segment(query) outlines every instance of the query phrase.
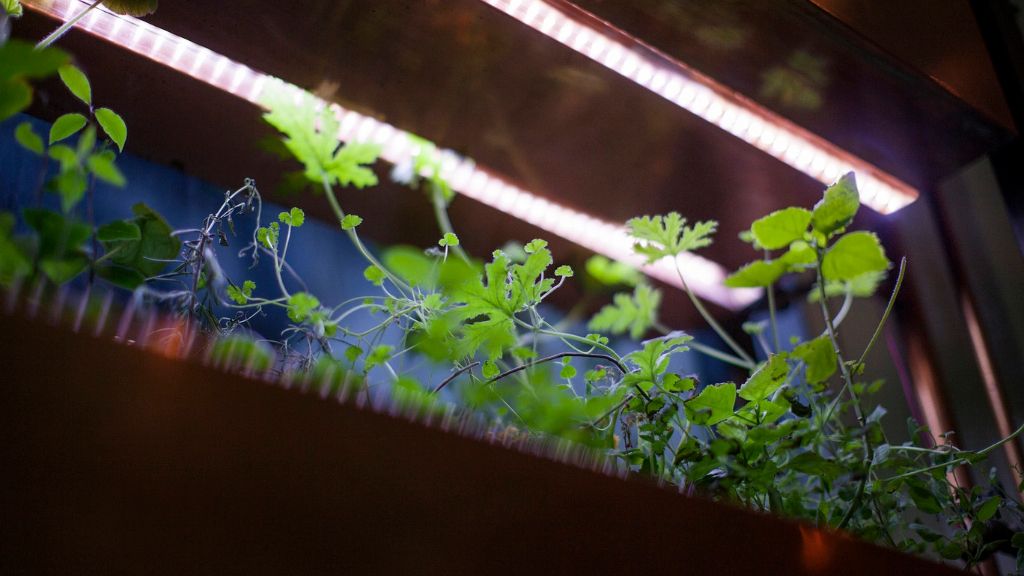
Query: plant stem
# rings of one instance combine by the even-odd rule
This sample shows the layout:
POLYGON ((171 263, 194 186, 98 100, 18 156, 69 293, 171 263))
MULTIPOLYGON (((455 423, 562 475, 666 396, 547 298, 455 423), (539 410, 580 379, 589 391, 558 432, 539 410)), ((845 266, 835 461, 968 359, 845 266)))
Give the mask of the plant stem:
POLYGON ((695 307, 702 317, 712 328, 718 335, 739 357, 752 366, 756 364, 752 358, 736 343, 711 315, 700 300, 687 284, 678 263, 678 259, 674 259, 674 266, 681 283, 684 290, 695 307))
MULTIPOLYGON (((749 362, 696 341, 692 340, 686 344, 698 352, 721 361, 747 370, 753 370, 755 367, 755 363, 749 362)), ((663 335, 668 335, 673 331, 669 328, 659 323, 655 323, 654 328, 663 335)))
POLYGON ((527 363, 505 371, 490 379, 485 383, 489 384, 495 382, 508 376, 540 364, 567 357, 581 357, 599 359, 603 359, 614 363, 623 374, 627 373, 625 367, 617 360, 606 354, 600 354, 576 352, 562 352, 538 359, 532 362, 527 363))
MULTIPOLYGON (((947 462, 933 465, 915 470, 880 480, 883 482, 888 482, 905 478, 938 469, 962 465, 971 463, 971 458, 962 457, 951 460, 947 462)), ((1003 438, 983 449, 975 452, 967 452, 977 457, 984 457, 1020 435, 1024 430, 1024 424, 1009 435, 1003 438)))
MULTIPOLYGON (((774 281, 766 287, 769 309, 770 327, 772 336, 773 348, 774 353, 778 353, 781 349, 777 325, 775 296, 774 291, 774 281)), ((765 258, 769 259, 769 251, 765 249, 765 258)))
MULTIPOLYGON (((392 273, 379 262, 364 246, 354 228, 345 231, 353 244, 365 259, 382 271, 389 280, 404 293, 411 292, 411 287, 392 273)), ((322 178, 323 188, 331 208, 335 215, 341 225, 346 215, 339 204, 332 187, 325 174, 322 178)))
MULTIPOLYGON (((447 212, 447 207, 443 196, 440 191, 432 188, 431 194, 435 217, 439 228, 443 235, 450 233, 454 235, 454 230, 447 212)), ((462 247, 461 244, 449 248, 466 263, 470 261, 468 255, 462 247)))
POLYGON ((35 48, 37 50, 42 50, 48 47, 55 42, 61 37, 83 18, 94 9, 98 7, 104 0, 96 0, 83 11, 67 21, 38 43, 35 48))
POLYGON ((863 365, 866 357, 878 339, 893 309, 897 297, 900 291, 904 277, 906 266, 906 259, 904 256, 901 260, 897 280, 894 288, 882 317, 866 347, 855 365, 859 366, 863 365))
POLYGON ((845 528, 856 510, 860 507, 868 478, 870 474, 873 462, 873 453, 870 440, 865 425, 865 420, 859 398, 854 388, 851 374, 842 354, 837 338, 836 332, 827 303, 827 298, 822 269, 824 250, 819 247, 817 256, 818 264, 816 272, 820 296, 819 301, 825 322, 828 335, 833 347, 844 382, 844 388, 851 394, 853 408, 859 424, 863 430, 864 436, 864 475, 861 479, 855 495, 838 526, 839 530, 845 528))
POLYGON ((462 374, 480 365, 480 362, 475 361, 453 373, 444 380, 433 390, 433 394, 437 393, 462 374))

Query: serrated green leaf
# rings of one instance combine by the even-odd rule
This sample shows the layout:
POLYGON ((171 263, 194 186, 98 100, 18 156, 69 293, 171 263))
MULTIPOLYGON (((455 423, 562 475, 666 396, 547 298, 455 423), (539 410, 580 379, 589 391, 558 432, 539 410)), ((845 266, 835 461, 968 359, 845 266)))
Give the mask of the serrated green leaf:
POLYGON ((342 220, 341 225, 342 229, 346 231, 354 229, 360 225, 364 221, 360 216, 352 214, 347 214, 342 220))
POLYGON ((822 274, 826 281, 849 281, 865 274, 885 272, 889 268, 890 264, 878 238, 874 233, 860 231, 844 235, 825 253, 822 265, 822 274))
POLYGON ((227 291, 228 297, 238 305, 245 305, 248 301, 256 287, 255 281, 250 280, 245 280, 240 288, 232 284, 227 287, 227 291))
POLYGON ((378 286, 382 285, 386 277, 385 273, 378 267, 374 265, 370 265, 365 269, 363 274, 365 279, 378 286))
POLYGON ((94 113, 97 121, 106 134, 117 146, 119 151, 123 152, 127 136, 127 127, 120 115, 108 108, 97 108, 94 113))
POLYGON ((84 115, 77 113, 70 113, 58 117, 51 127, 49 137, 49 144, 53 144, 65 139, 75 134, 87 125, 87 120, 84 115))
POLYGON ((686 219, 675 211, 663 216, 646 216, 630 219, 627 223, 632 237, 640 242, 634 243, 634 251, 646 257, 649 264, 668 256, 677 256, 684 252, 693 251, 712 244, 711 235, 717 230, 717 222, 713 221, 696 222, 693 226, 686 226, 686 219))
POLYGON ((448 231, 438 242, 438 245, 444 247, 455 247, 459 245, 459 239, 457 235, 448 231))
POLYGON ((88 105, 92 105, 92 96, 91 87, 88 79, 84 73, 77 67, 73 65, 63 65, 58 70, 58 74, 65 85, 71 92, 74 95, 88 105))
POLYGON ((572 379, 577 375, 577 371, 575 367, 570 364, 564 364, 560 370, 559 378, 566 379, 572 379))
POLYGON ((19 124, 15 131, 15 139, 24 148, 36 154, 41 155, 44 153, 44 143, 41 137, 34 131, 31 123, 26 121, 19 124))
POLYGON ((287 313, 290 320, 296 323, 301 323, 309 320, 314 311, 320 306, 319 300, 314 296, 306 292, 298 292, 290 296, 287 302, 287 313))
POLYGON ((573 269, 567 265, 558 266, 554 272, 555 276, 566 278, 573 277, 574 275, 573 269))
POLYGON ((835 183, 827 188, 822 199, 814 207, 811 223, 815 231, 828 236, 847 227, 852 221, 859 209, 860 201, 854 174, 852 172, 843 176, 835 183))
POLYGON ((661 292, 645 284, 638 284, 632 294, 620 293, 614 295, 612 303, 602 308, 592 319, 588 325, 589 329, 618 335, 628 332, 631 338, 636 339, 641 337, 656 324, 658 311, 661 300, 661 292))
POLYGON ((360 188, 377 184, 377 177, 368 165, 376 162, 380 149, 378 145, 365 143, 350 143, 339 147, 338 136, 340 126, 333 108, 323 106, 310 94, 279 81, 268 84, 263 93, 262 103, 270 111, 264 115, 265 120, 285 135, 284 144, 294 157, 304 165, 306 178, 320 187, 325 181, 329 184, 352 185, 360 188))
POLYGON ((765 399, 772 395, 784 383, 788 370, 785 354, 777 354, 771 356, 769 360, 756 370, 742 386, 739 391, 739 397, 752 402, 757 402, 765 399))
POLYGON ((731 382, 707 386, 695 397, 684 402, 685 411, 688 419, 696 424, 711 426, 723 421, 732 416, 737 394, 735 384, 731 382))
POLYGON ((753 237, 762 248, 773 250, 786 247, 793 242, 802 239, 808 228, 813 214, 804 208, 789 207, 772 213, 755 221, 752 225, 750 230, 753 237))
POLYGON ((633 352, 625 357, 626 361, 635 366, 636 370, 630 372, 622 380, 623 386, 636 386, 647 392, 657 384, 667 370, 670 358, 674 354, 690 350, 686 345, 693 337, 679 332, 666 337, 645 341, 642 349, 633 352))

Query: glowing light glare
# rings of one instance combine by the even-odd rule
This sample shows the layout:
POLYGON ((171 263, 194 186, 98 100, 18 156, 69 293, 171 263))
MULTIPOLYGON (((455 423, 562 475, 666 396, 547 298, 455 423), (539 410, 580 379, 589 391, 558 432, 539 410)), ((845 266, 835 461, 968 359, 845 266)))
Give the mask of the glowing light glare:
POLYGON ((616 39, 625 36, 622 32, 580 10, 570 17, 544 0, 481 0, 549 37, 685 109, 824 184, 832 184, 841 173, 850 170, 857 172, 859 186, 863 194, 864 204, 881 213, 891 213, 913 202, 919 195, 915 189, 867 162, 800 128, 770 111, 737 95, 714 82, 690 70, 686 66, 636 42, 627 46, 616 39), (831 169, 833 158, 845 166, 843 172, 831 169), (744 117, 743 127, 738 126, 737 117, 744 117))
MULTIPOLYGON (((623 227, 603 221, 518 188, 475 164, 472 160, 447 150, 437 150, 442 174, 455 191, 603 255, 633 265, 652 277, 677 287, 682 286, 674 264, 669 258, 650 265, 632 251, 632 240, 623 227)), ((270 77, 183 38, 131 17, 114 14, 101 5, 75 26, 92 34, 259 106, 262 92, 270 77)), ((623 69, 641 73, 651 84, 677 91, 692 84, 687 79, 684 83, 623 50, 620 45, 581 27, 575 35, 560 13, 530 0, 515 0, 501 3, 515 12, 517 4, 531 11, 528 19, 555 35, 584 49, 591 40, 615 51, 615 60, 622 60, 623 69)), ((382 146, 381 158, 394 164, 408 163, 416 152, 409 133, 375 119, 320 100, 320 105, 329 107, 339 121, 339 139, 372 141, 382 146)), ((760 297, 760 290, 727 290, 721 285, 726 273, 719 265, 697 255, 685 254, 678 260, 690 287, 704 298, 726 308, 739 309, 760 297)), ((25 6, 64 21, 88 7, 91 2, 84 0, 26 0, 25 6)))

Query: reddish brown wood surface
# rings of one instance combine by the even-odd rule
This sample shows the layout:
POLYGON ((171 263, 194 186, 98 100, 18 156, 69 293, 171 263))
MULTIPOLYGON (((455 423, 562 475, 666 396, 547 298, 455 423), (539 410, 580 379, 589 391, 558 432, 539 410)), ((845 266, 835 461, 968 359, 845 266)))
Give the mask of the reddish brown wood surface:
POLYGON ((790 523, 679 495, 638 481, 624 481, 357 408, 68 332, 62 329, 0 316, 0 573, 294 574, 299 573, 601 573, 657 569, 702 574, 907 574, 947 572, 943 567, 790 523))

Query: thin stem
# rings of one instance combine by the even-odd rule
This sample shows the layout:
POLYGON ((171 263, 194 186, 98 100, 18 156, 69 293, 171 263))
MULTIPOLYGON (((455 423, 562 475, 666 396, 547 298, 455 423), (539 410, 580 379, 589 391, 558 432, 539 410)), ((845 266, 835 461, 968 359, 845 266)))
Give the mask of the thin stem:
POLYGON ((60 38, 84 17, 94 9, 98 7, 104 0, 97 0, 83 11, 67 21, 38 43, 35 48, 37 50, 42 50, 48 47, 60 38))
POLYGON ((619 370, 624 374, 628 372, 624 366, 617 360, 606 354, 601 354, 574 352, 562 352, 538 359, 532 362, 526 363, 503 372, 490 379, 485 383, 489 384, 498 381, 508 376, 535 366, 541 364, 562 358, 569 357, 583 357, 597 359, 603 359, 614 363, 619 370))
MULTIPOLYGON (((435 218, 439 228, 443 235, 450 233, 454 235, 454 230, 447 212, 447 208, 444 197, 434 184, 432 185, 431 195, 435 218)), ((462 247, 461 244, 449 248, 466 263, 470 261, 468 255, 462 247)))
MULTIPOLYGON (((769 310, 770 326, 772 337, 773 347, 773 351, 778 353, 781 349, 777 325, 776 312, 776 306, 774 288, 774 281, 766 287, 769 310)), ((765 249, 765 258, 769 258, 769 252, 765 249)))
POLYGON ((459 376, 464 373, 471 370, 475 367, 479 366, 481 362, 475 361, 456 371, 446 378, 434 389, 432 393, 436 394, 459 376))
MULTIPOLYGON (((842 354, 837 337, 831 314, 828 308, 826 290, 822 270, 824 250, 819 248, 817 257, 818 265, 816 270, 820 297, 819 301, 825 322, 828 335, 833 347, 844 382, 844 387, 850 394, 854 411, 859 424, 863 429, 865 425, 865 420, 859 398, 854 388, 851 374, 842 354)), ((873 462, 873 451, 868 433, 864 430, 864 475, 861 479, 855 495, 838 526, 841 530, 847 525, 856 510, 860 507, 867 481, 870 475, 873 462)))
MULTIPOLYGON (((752 362, 748 362, 729 354, 698 342, 695 339, 686 344, 696 351, 726 363, 748 370, 753 370, 756 365, 752 362)), ((655 323, 654 328, 663 335, 667 335, 673 331, 669 328, 659 323, 655 323)))
MULTIPOLYGON (((887 478, 880 480, 883 482, 888 482, 905 478, 928 472, 933 470, 962 465, 971 463, 972 458, 962 457, 942 463, 914 470, 887 478)), ((975 457, 985 457, 990 453, 1011 441, 1018 436, 1024 431, 1024 424, 1009 435, 981 450, 975 452, 965 451, 960 451, 970 453, 975 457)))
MULTIPOLYGON (((354 228, 345 231, 353 244, 365 259, 382 271, 389 280, 404 293, 411 292, 411 287, 392 273, 379 262, 368 250, 363 244, 360 239, 354 228)), ((339 226, 342 223, 346 215, 339 204, 332 187, 326 176, 322 177, 322 185, 331 208, 339 222, 339 226)))
POLYGON ((703 318, 726 344, 742 359, 752 366, 756 364, 754 361, 729 335, 718 323, 708 311, 700 300, 687 284, 678 263, 678 259, 674 259, 674 266, 681 283, 684 290, 695 307, 703 318))
POLYGON ((900 291, 904 277, 906 266, 906 258, 902 257, 900 264, 899 272, 895 286, 882 317, 865 349, 856 363, 857 367, 863 365, 866 357, 878 339, 893 309, 897 297, 900 291))

